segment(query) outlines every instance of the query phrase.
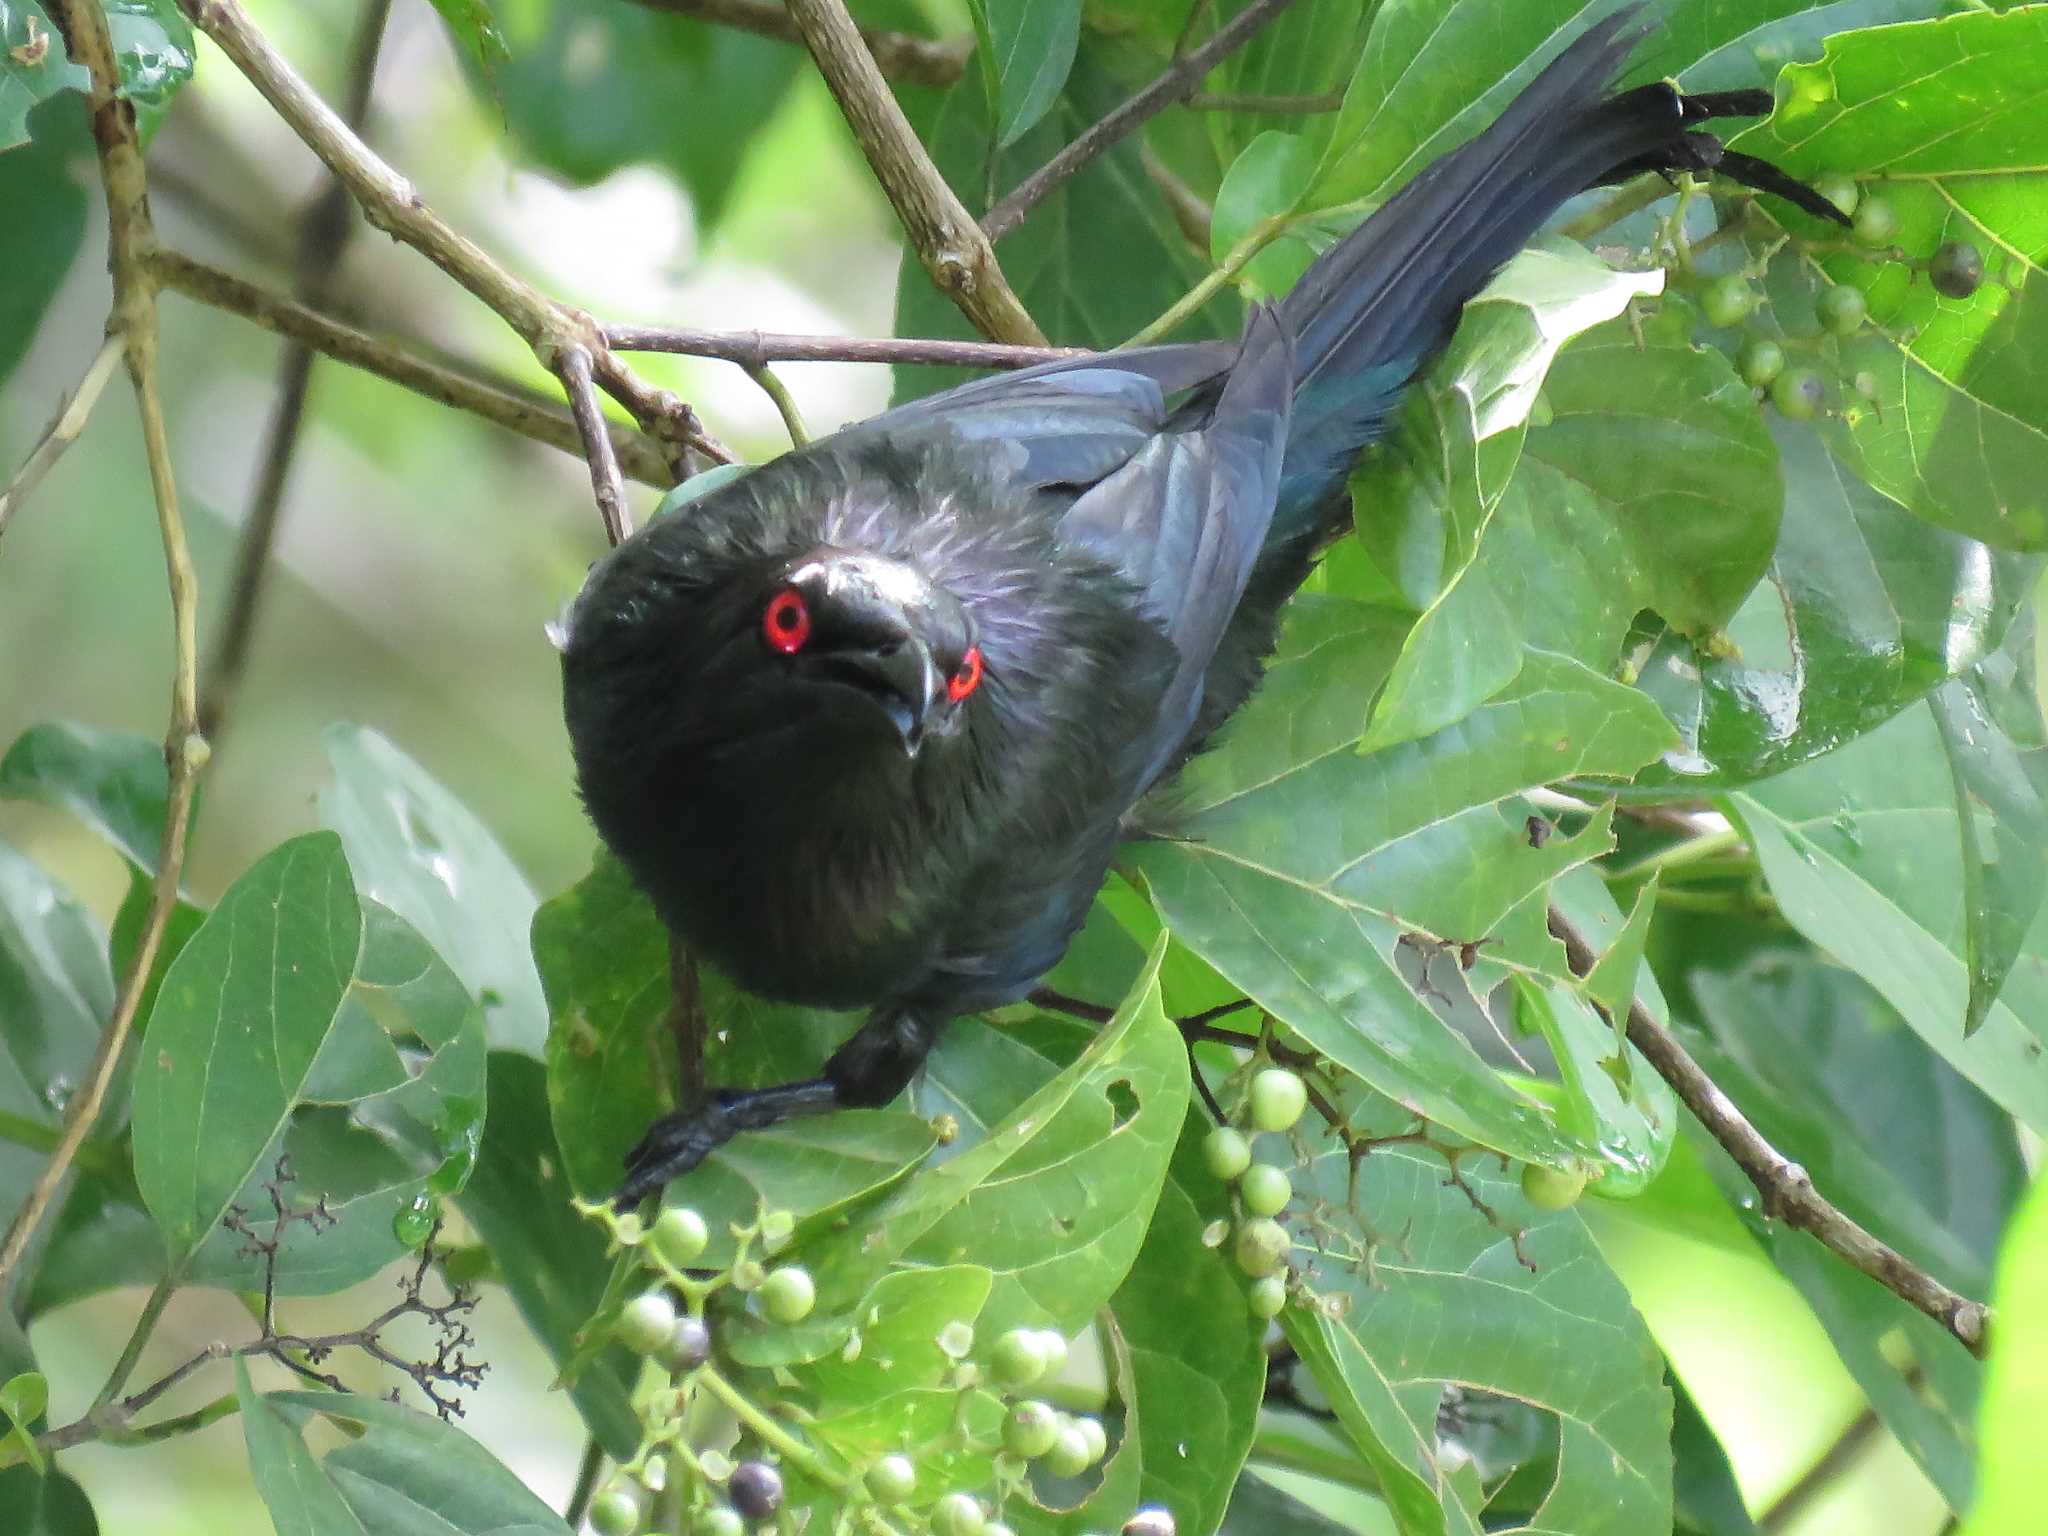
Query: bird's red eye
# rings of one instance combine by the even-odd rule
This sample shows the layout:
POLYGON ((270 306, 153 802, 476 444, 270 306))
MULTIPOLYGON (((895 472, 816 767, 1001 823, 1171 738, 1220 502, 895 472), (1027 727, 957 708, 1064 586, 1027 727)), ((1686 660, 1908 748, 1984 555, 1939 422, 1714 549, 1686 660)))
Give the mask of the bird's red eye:
POLYGON ((787 655, 797 653, 806 645, 811 629, 811 618, 802 594, 794 588, 785 588, 770 599, 763 613, 762 632, 768 646, 776 652, 787 655))
POLYGON ((978 688, 983 676, 983 657, 978 647, 970 646, 963 656, 961 664, 948 680, 947 689, 949 699, 956 704, 964 700, 978 688))

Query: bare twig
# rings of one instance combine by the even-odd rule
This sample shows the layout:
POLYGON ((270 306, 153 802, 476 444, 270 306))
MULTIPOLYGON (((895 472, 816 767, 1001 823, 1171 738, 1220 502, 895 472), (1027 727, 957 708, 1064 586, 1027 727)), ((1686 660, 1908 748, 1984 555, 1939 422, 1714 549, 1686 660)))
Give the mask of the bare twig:
POLYGON ((133 106, 120 96, 120 79, 105 14, 93 0, 54 0, 49 11, 66 36, 71 58, 85 65, 91 77, 91 119, 107 204, 113 299, 107 332, 120 338, 136 398, 166 563, 174 642, 170 716, 165 742, 168 776, 165 823, 153 889, 143 924, 86 1079, 67 1107, 62 1136, 0 1245, 0 1301, 7 1297, 24 1255, 106 1101, 177 898, 194 795, 208 752, 197 718, 197 586, 177 496, 157 376, 157 311, 148 255, 155 242, 133 106))
MULTIPOLYGON (((942 88, 956 83, 975 47, 971 35, 950 41, 925 38, 904 33, 863 27, 859 33, 886 78, 942 88)), ((778 40, 801 44, 802 36, 779 0, 636 0, 649 9, 693 17, 778 40)))
POLYGON ((81 379, 19 471, 0 494, 0 535, 4 532, 10 518, 55 462, 82 432, 124 348, 120 336, 109 334, 81 379))
POLYGON ((774 362, 851 362, 1011 369, 1088 355, 1091 349, 913 338, 842 338, 753 331, 732 332, 638 326, 608 326, 605 334, 614 350, 671 353, 715 358, 751 368, 774 362))
MULTIPOLYGON (((159 283, 192 299, 241 316, 280 335, 301 340, 323 355, 362 369, 434 401, 471 414, 566 453, 582 456, 582 439, 569 411, 512 383, 482 379, 432 361, 356 329, 280 294, 174 251, 159 249, 151 259, 159 283)), ((655 445, 641 433, 614 422, 609 432, 624 473, 643 484, 665 488, 674 482, 673 473, 655 445)))
POLYGON ((1207 72, 1292 4, 1294 0, 1255 0, 1206 42, 1176 61, 1166 71, 1082 133, 993 207, 981 222, 989 241, 998 241, 1018 227, 1034 206, 1056 187, 1166 107, 1193 94, 1207 72))
POLYGON ((687 405, 635 376, 608 351, 601 329, 587 313, 548 299, 434 214, 411 183, 373 153, 264 38, 236 0, 179 0, 180 7, 220 48, 349 191, 369 223, 422 253, 501 317, 552 372, 563 349, 581 344, 591 357, 593 379, 630 411, 642 428, 667 447, 675 478, 688 472, 690 451, 724 462, 732 456, 705 434, 687 405))
MULTIPOLYGON (((1626 1035, 1733 1158, 1758 1190, 1768 1214, 1816 1237, 1829 1250, 1938 1322, 1975 1356, 1985 1354, 1988 1311, 1985 1305, 1957 1294, 1855 1222, 1818 1193, 1807 1171, 1771 1146, 1674 1037, 1638 1002, 1630 1006, 1626 1035)), ((1549 931, 1564 943, 1573 974, 1589 975, 1598 957, 1585 937, 1559 908, 1550 908, 1549 931)))
MULTIPOLYGON (((246 668, 292 464, 301 435, 315 352, 305 340, 287 339, 279 364, 275 406, 266 437, 257 484, 239 537, 228 602, 209 661, 200 708, 201 728, 217 743, 246 668)), ((331 179, 302 221, 299 237, 297 296, 312 308, 325 308, 332 302, 340 261, 351 231, 347 192, 338 180, 331 179)), ((360 133, 368 112, 377 63, 390 14, 391 0, 365 0, 351 54, 344 120, 360 133)))
POLYGON ((1882 1422, 1875 1411, 1866 1406, 1826 1448, 1819 1457, 1757 1516, 1756 1527, 1768 1536, 1787 1529, 1812 1507, 1814 1500, 1833 1486, 1837 1478, 1862 1456, 1882 1430, 1882 1422))
POLYGON ((1196 191, 1174 173, 1148 144, 1140 144, 1140 166, 1161 195, 1184 238, 1205 262, 1211 256, 1213 209, 1196 191))
POLYGON ((913 249, 939 289, 991 340, 1040 345, 1046 340, 1005 280, 990 241, 939 173, 895 100, 841 0, 788 0, 789 12, 897 214, 913 249))
POLYGON ((623 481, 593 384, 591 354, 581 344, 570 344, 556 353, 556 367, 567 393, 588 463, 595 500, 610 543, 617 545, 632 533, 630 516, 625 503, 623 481))

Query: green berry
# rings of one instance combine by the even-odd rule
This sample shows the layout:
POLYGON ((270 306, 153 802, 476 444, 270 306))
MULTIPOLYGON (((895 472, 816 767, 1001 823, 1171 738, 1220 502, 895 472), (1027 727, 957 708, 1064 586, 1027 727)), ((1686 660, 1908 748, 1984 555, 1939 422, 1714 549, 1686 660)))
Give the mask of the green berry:
POLYGON ((1830 172, 1816 179, 1812 185, 1814 192, 1834 205, 1845 218, 1855 215, 1860 197, 1860 188, 1854 177, 1842 172, 1830 172))
POLYGON ((766 1252, 771 1255, 778 1253, 789 1244, 793 1237, 795 1228, 794 1214, 786 1210, 774 1210, 763 1213, 759 1225, 759 1235, 766 1252))
POLYGON ((1582 1170, 1560 1171, 1541 1164, 1530 1163, 1523 1166, 1521 1184, 1524 1196, 1532 1206, 1544 1211, 1561 1211, 1575 1204, 1586 1186, 1587 1178, 1582 1170))
POLYGON ((775 1269, 766 1276, 758 1291, 763 1310, 772 1321, 785 1325, 797 1323, 810 1314, 816 1302, 815 1286, 807 1271, 794 1265, 775 1269))
POLYGON ((1291 1247, 1291 1242, 1284 1228, 1270 1218, 1259 1218, 1247 1222, 1238 1230, 1234 1251, 1237 1263, 1246 1274, 1257 1277, 1273 1274, 1281 1268, 1291 1247))
POLYGON ((716 1507, 700 1512, 692 1526, 693 1536, 744 1536, 746 1524, 737 1512, 728 1507, 716 1507))
POLYGON ((666 1344, 676 1324, 677 1316, 673 1302, 666 1291, 657 1289, 643 1294, 627 1304, 621 1314, 618 1326, 618 1338, 632 1351, 644 1355, 652 1354, 666 1344))
POLYGON ((1177 1536, 1177 1526, 1171 1513, 1162 1507, 1152 1506, 1138 1510, 1122 1528, 1121 1536, 1177 1536))
POLYGON ((711 1350, 711 1338, 708 1328, 701 1319, 682 1315, 676 1321, 667 1340, 652 1353, 658 1362, 673 1375, 680 1375, 696 1369, 708 1360, 711 1350))
POLYGON ((1891 204, 1883 198, 1873 195, 1861 200, 1853 217, 1852 232, 1856 241, 1867 246, 1880 247, 1890 245, 1898 233, 1899 223, 1897 215, 1891 204))
POLYGON ((1252 1155, 1249 1142, 1241 1133, 1228 1127, 1219 1127, 1210 1132, 1204 1143, 1203 1152, 1205 1163, 1211 1174, 1219 1180, 1228 1181, 1234 1179, 1250 1165, 1252 1155))
POLYGON ((1015 1390, 1031 1386, 1048 1374, 1050 1355, 1042 1334, 1036 1330, 1019 1328, 1008 1331, 995 1342, 989 1361, 990 1375, 998 1385, 1015 1390))
POLYGON ((1014 1455, 1027 1459, 1035 1459, 1045 1455, 1054 1447, 1064 1426, 1060 1414, 1043 1401, 1026 1399, 1013 1405, 1004 1423, 1002 1435, 1005 1448, 1014 1455))
POLYGON ((1107 1452, 1107 1435, 1099 1419, 1088 1415, 1077 1415, 1070 1420, 1071 1426, 1079 1432, 1087 1447, 1090 1466, 1099 1462, 1107 1452))
POLYGON ((1053 1447, 1043 1459, 1043 1464, 1052 1475, 1062 1478, 1077 1477, 1091 1465, 1089 1444, 1078 1428, 1070 1426, 1062 1429, 1053 1447))
POLYGON ((1967 242, 1949 241, 1938 247, 1928 268, 1930 280, 1938 292, 1953 298, 1967 298, 1974 294, 1984 279, 1984 260, 1976 245, 1967 242))
POLYGON ((864 1477, 864 1484, 872 1497, 883 1504, 898 1504, 910 1498, 916 1486, 916 1468, 910 1458, 900 1453, 883 1457, 868 1469, 864 1477))
POLYGON ((1286 1283, 1282 1276, 1274 1274, 1261 1277, 1251 1287, 1248 1303, 1252 1315, 1261 1319, 1269 1319, 1276 1316, 1284 1309, 1287 1299, 1286 1283))
POLYGON ((943 1497, 933 1509, 931 1527, 936 1536, 983 1536, 986 1525, 986 1513, 977 1499, 963 1492, 952 1492, 943 1497))
POLYGON ((1784 351, 1776 342, 1757 337, 1746 343, 1737 359, 1737 368, 1744 381, 1755 387, 1767 387, 1783 370, 1785 363, 1784 351))
POLYGON ((652 1241, 659 1255, 676 1268, 686 1268, 702 1255, 708 1245, 709 1235, 704 1219, 695 1210, 685 1207, 672 1207, 663 1210, 653 1226, 652 1241))
POLYGON ((1286 1173, 1274 1165, 1260 1163, 1247 1169, 1239 1182, 1239 1193, 1245 1209, 1255 1216, 1265 1217, 1277 1215, 1286 1206, 1292 1195, 1291 1183, 1286 1173))
POLYGON ((1252 1081, 1249 1093, 1250 1116, 1254 1126, 1260 1131, 1285 1132, 1298 1121, 1307 1104, 1306 1087, 1301 1078, 1293 1072, 1282 1068, 1267 1068, 1258 1072, 1252 1081))
POLYGON ((643 1515, 643 1502, 637 1490, 629 1483, 616 1483, 599 1493, 590 1506, 589 1518, 592 1528, 602 1536, 630 1536, 639 1529, 643 1515))
POLYGON ((1816 308, 1817 315, 1824 329, 1838 336, 1853 335, 1863 324, 1868 314, 1868 300, 1863 290, 1851 285, 1844 284, 1829 287, 1819 297, 1816 308))
POLYGON ((1817 373, 1809 369, 1793 369, 1779 375, 1770 388, 1771 399, 1776 408, 1789 419, 1804 420, 1812 418, 1825 404, 1825 388, 1817 373))
POLYGON ((1708 284, 1701 297, 1702 310, 1708 322, 1715 327, 1728 327, 1738 324, 1756 308, 1757 294, 1748 280, 1739 275, 1731 274, 1716 279, 1708 284))
POLYGON ((746 1519, 758 1522, 773 1517, 781 1505, 783 1498, 783 1482, 779 1473, 771 1464, 757 1460, 738 1463, 728 1478, 727 1491, 734 1508, 746 1519))
POLYGON ((1055 1329, 1038 1330, 1038 1339, 1045 1352, 1047 1362, 1045 1372, 1046 1377, 1056 1377, 1065 1370, 1069 1359, 1069 1347, 1067 1339, 1055 1329))

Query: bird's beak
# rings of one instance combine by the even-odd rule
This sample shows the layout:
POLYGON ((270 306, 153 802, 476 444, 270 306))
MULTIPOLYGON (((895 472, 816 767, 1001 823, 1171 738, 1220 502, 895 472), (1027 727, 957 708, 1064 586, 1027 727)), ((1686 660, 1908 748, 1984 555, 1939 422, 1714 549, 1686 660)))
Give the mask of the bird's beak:
POLYGON ((906 755, 915 758, 925 738, 926 725, 937 705, 946 695, 946 681, 924 643, 914 636, 907 636, 885 651, 862 653, 839 658, 839 662, 875 700, 897 730, 906 755))

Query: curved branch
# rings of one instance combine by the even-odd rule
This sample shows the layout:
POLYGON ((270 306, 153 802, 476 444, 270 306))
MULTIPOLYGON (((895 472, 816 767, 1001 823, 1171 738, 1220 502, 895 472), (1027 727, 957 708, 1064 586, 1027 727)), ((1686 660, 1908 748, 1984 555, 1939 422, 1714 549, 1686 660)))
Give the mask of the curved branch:
MULTIPOLYGON (((1626 1035, 1727 1151, 1758 1190, 1767 1213, 1813 1235, 1830 1251, 1936 1321, 1976 1357, 1985 1354, 1988 1307, 1953 1291, 1865 1229, 1819 1194, 1806 1170, 1772 1147, 1667 1029, 1660 1025, 1640 1002, 1634 1002, 1627 1017, 1626 1035)), ((1588 940, 1558 907, 1549 910, 1549 931, 1564 943, 1571 972, 1582 977, 1590 974, 1597 958, 1588 940)))
POLYGON ((165 558, 174 640, 170 717, 164 744, 168 775, 165 822, 154 884, 143 924, 85 1081, 68 1106, 60 1139, 0 1245, 0 1302, 7 1297, 26 1251, 105 1103, 176 903, 197 783, 208 756, 197 709, 197 584, 180 511, 158 381, 156 290, 148 259, 155 243, 133 105, 121 97, 117 62, 105 15, 95 0, 52 0, 51 15, 65 33, 71 57, 85 65, 91 77, 91 120, 108 211, 113 302, 107 332, 118 337, 135 392, 165 558))
POLYGON ((913 249, 937 286, 988 339, 1041 346, 1046 339, 1005 280, 990 239, 952 191, 911 128, 841 0, 788 0, 788 11, 897 214, 913 249))
MULTIPOLYGON (((975 46, 971 36, 949 41, 926 38, 904 33, 861 27, 860 35, 884 77, 940 88, 957 83, 975 46)), ((687 16, 799 45, 804 39, 779 0, 635 0, 646 9, 687 16)))
POLYGON ((844 338, 755 331, 725 331, 637 326, 608 326, 605 333, 613 349, 702 356, 731 362, 747 369, 764 366, 771 362, 849 362, 1009 369, 1089 355, 1091 349, 911 338, 844 338))

